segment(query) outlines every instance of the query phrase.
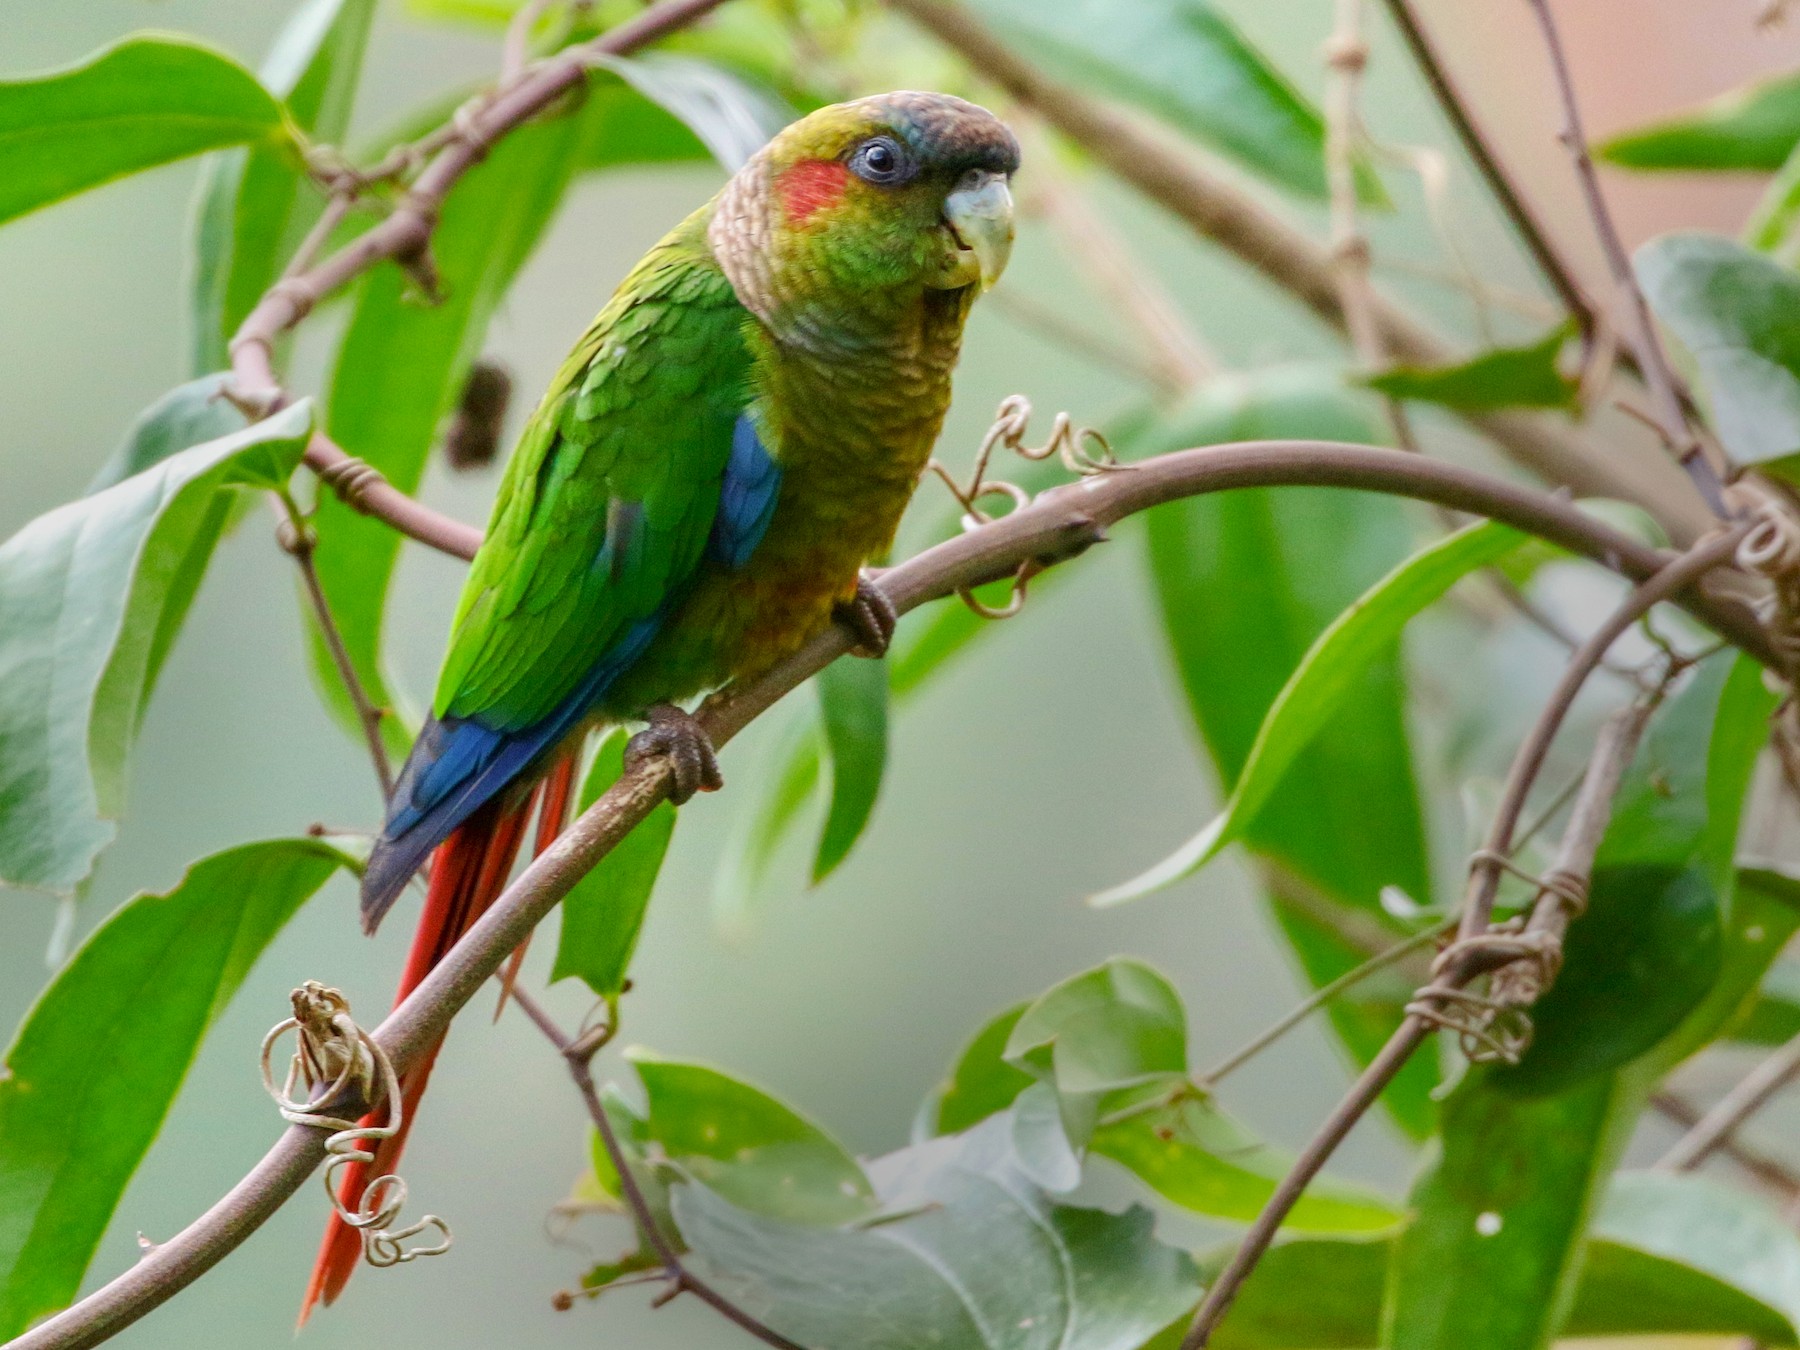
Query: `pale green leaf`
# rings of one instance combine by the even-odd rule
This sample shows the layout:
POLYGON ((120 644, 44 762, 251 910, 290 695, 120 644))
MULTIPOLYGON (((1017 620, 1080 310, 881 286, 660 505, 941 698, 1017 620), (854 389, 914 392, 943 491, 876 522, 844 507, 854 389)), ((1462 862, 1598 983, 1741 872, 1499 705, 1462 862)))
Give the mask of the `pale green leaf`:
POLYGON ((0 547, 0 882, 68 894, 88 875, 99 852, 112 840, 123 801, 128 754, 158 672, 185 616, 232 505, 232 487, 283 487, 299 460, 312 426, 311 406, 303 402, 236 434, 179 452, 140 474, 35 519, 0 547))

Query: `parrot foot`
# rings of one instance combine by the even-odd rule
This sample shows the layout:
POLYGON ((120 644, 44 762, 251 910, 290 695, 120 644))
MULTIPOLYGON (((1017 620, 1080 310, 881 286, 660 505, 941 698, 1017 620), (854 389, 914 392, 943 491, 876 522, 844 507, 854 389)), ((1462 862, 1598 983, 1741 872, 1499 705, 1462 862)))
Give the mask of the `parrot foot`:
POLYGON ((715 750, 707 734, 689 713, 672 704, 657 704, 645 713, 649 726, 628 740, 624 754, 625 767, 629 771, 648 759, 659 757, 667 759, 673 777, 669 796, 676 805, 683 804, 698 791, 715 791, 724 785, 715 750))
POLYGON ((858 577, 855 597, 834 607, 834 619, 849 629, 856 638, 851 654, 871 658, 879 658, 885 655, 891 643, 898 619, 898 614, 892 602, 870 577, 864 574, 858 577))

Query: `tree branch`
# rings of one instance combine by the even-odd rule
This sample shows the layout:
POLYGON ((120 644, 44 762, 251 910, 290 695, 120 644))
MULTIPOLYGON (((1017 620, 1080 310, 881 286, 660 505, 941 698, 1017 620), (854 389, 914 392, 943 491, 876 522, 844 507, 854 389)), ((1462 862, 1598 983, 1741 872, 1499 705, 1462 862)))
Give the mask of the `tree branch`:
MULTIPOLYGON (((879 584, 900 612, 1013 573, 1025 563, 1046 567, 1071 558, 1104 539, 1109 526, 1160 503, 1228 488, 1314 485, 1394 493, 1505 521, 1635 580, 1655 576, 1650 593, 1660 600, 1681 580, 1672 597, 1703 622, 1766 663, 1774 659, 1753 616, 1737 603, 1710 598, 1689 584, 1697 573, 1690 554, 1671 567, 1667 556, 1590 517, 1562 498, 1453 465, 1385 449, 1327 442, 1247 442, 1173 453, 1053 489, 1007 516, 931 548, 883 573, 879 584)), ((491 908, 371 1035, 401 1072, 410 1067, 531 931, 586 873, 669 793, 668 766, 658 759, 630 769, 511 884, 491 908)), ((257 1167, 212 1209, 105 1286, 19 1337, 7 1350, 74 1350, 99 1344, 179 1292, 242 1242, 303 1184, 324 1157, 322 1132, 291 1126, 257 1167)), ((774 703, 848 649, 854 638, 834 625, 755 682, 708 698, 697 718, 715 744, 722 746, 774 703)), ((365 1103, 341 1102, 333 1109, 354 1116, 365 1103)))
MULTIPOLYGON (((390 214, 326 259, 284 276, 260 299, 231 340, 230 351, 237 397, 268 414, 287 400, 272 363, 276 339, 299 323, 320 300, 384 260, 416 264, 425 257, 445 198, 461 177, 480 162, 493 142, 520 126, 584 82, 594 56, 626 54, 705 15, 724 0, 663 0, 602 35, 511 73, 487 97, 461 109, 455 119, 420 143, 438 148, 390 214)), ((409 537, 457 557, 471 558, 480 542, 481 532, 426 508, 387 484, 378 472, 352 458, 322 434, 312 436, 304 461, 356 508, 384 520, 409 537)))
MULTIPOLYGON (((1326 323, 1342 332, 1346 326, 1329 252, 1275 212, 1113 108, 1045 74, 1015 54, 955 0, 888 0, 889 4, 967 59, 980 73, 1080 145, 1117 175, 1298 299, 1326 323)), ((1580 494, 1617 497, 1644 505, 1678 541, 1690 541, 1712 525, 1712 517, 1673 463, 1593 442, 1546 416, 1513 411, 1473 415, 1468 420, 1523 466, 1580 494)), ((1371 313, 1389 353, 1397 360, 1426 365, 1453 363, 1458 355, 1417 317, 1377 291, 1372 293, 1371 313)))
POLYGON ((689 1291, 755 1338, 780 1350, 807 1350, 757 1319, 689 1271, 677 1247, 662 1230, 626 1156, 596 1088, 591 1069, 592 1058, 608 1037, 571 1040, 529 992, 515 984, 510 991, 513 1000, 561 1054, 577 1087, 620 1184, 621 1191, 641 1241, 653 1250, 673 1284, 672 1292, 689 1291))
MULTIPOLYGON (((1730 558, 1747 527, 1741 526, 1699 544, 1638 586, 1576 653, 1512 763, 1486 844, 1472 869, 1455 943, 1440 956, 1433 981, 1421 990, 1413 1009, 1455 993, 1497 963, 1485 949, 1501 857, 1508 854, 1528 792, 1542 766, 1544 755, 1573 704, 1574 696, 1597 669, 1611 644, 1654 606, 1683 592, 1700 576, 1730 558)), ((1198 1308, 1180 1350, 1202 1350, 1272 1241, 1288 1213, 1336 1149, 1433 1029, 1434 1018, 1411 1010, 1310 1141, 1249 1229, 1198 1308)), ((1608 821, 1623 766, 1634 754, 1644 723, 1640 719, 1621 728, 1632 734, 1608 736, 1597 745, 1594 759, 1604 756, 1619 763, 1595 764, 1587 778, 1604 790, 1583 792, 1565 833, 1565 856, 1593 856, 1585 841, 1598 841, 1608 821)))
POLYGON ((1689 424, 1673 374, 1644 295, 1610 213, 1587 144, 1568 62, 1547 0, 1528 0, 1541 28, 1564 118, 1564 129, 1559 136, 1570 155, 1592 223, 1618 291, 1624 297, 1630 318, 1628 338, 1653 403, 1656 427, 1670 452, 1676 456, 1711 509, 1720 517, 1728 514, 1719 479, 1689 424))

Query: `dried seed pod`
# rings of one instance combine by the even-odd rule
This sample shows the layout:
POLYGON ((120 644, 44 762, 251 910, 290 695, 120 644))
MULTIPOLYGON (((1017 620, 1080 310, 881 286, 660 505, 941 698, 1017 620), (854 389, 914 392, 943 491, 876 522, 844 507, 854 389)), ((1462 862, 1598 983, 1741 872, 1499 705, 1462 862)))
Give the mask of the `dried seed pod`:
POLYGON ((493 464, 499 450, 504 421, 513 388, 513 376, 507 367, 491 358, 483 357, 471 369, 444 438, 444 455, 452 470, 466 472, 493 464))

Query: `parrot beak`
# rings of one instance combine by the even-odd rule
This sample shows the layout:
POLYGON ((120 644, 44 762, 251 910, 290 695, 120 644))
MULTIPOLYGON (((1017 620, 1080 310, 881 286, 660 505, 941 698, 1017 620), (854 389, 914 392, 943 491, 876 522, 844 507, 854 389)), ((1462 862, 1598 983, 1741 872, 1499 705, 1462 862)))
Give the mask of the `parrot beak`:
POLYGON ((978 280, 982 291, 990 290, 1006 267, 1014 241, 1013 204, 1005 176, 972 168, 945 201, 943 216, 956 245, 956 255, 946 277, 949 285, 962 286, 978 280))

